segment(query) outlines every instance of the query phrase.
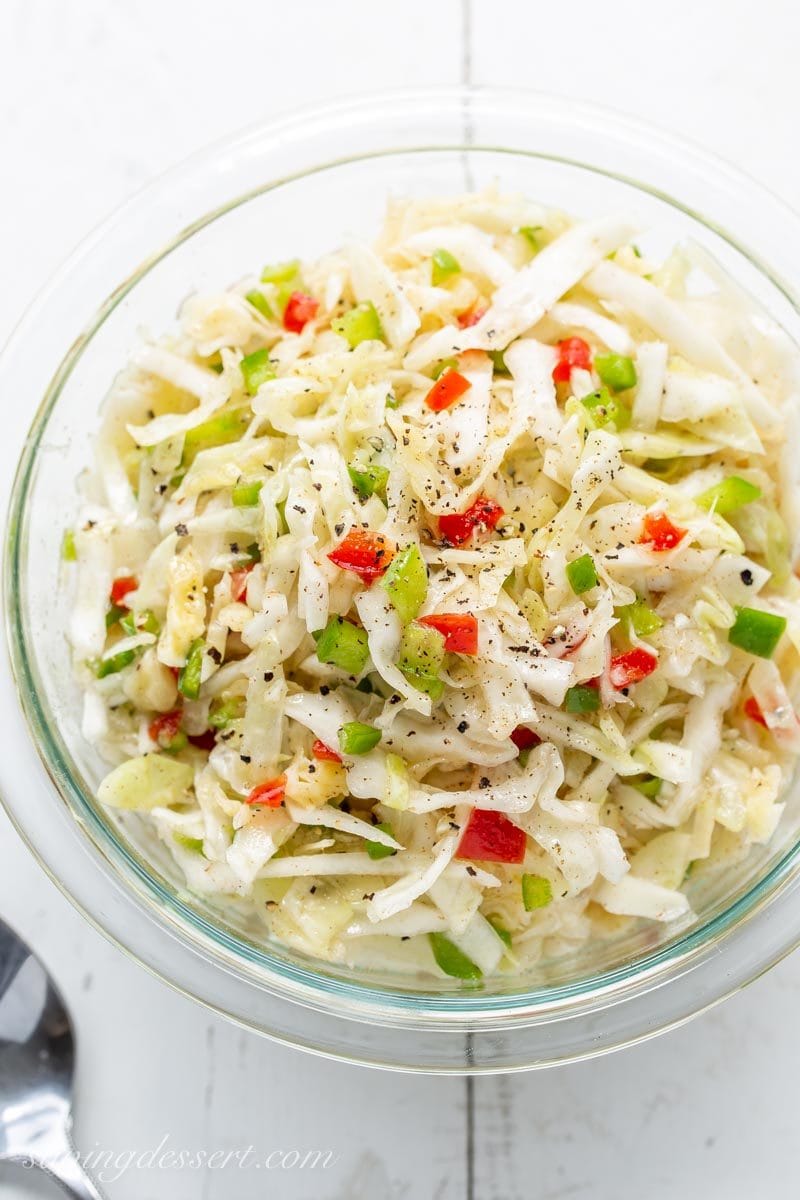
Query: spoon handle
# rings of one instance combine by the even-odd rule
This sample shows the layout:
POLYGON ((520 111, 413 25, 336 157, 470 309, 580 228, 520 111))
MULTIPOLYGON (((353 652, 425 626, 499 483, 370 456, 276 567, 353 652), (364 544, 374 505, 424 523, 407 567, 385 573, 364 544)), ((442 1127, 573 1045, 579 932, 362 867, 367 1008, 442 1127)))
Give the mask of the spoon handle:
POLYGON ((48 1161, 44 1166, 46 1171, 54 1177, 71 1200, 105 1200, 104 1196, 96 1186, 82 1166, 73 1147, 68 1143, 66 1150, 61 1153, 55 1161, 48 1161))

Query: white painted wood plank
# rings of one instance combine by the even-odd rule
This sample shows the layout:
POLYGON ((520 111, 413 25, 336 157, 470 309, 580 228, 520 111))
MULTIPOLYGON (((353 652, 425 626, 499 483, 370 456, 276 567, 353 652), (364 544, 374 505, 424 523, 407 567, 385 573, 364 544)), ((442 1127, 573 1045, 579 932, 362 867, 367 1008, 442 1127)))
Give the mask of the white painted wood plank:
POLYGON ((679 1030, 625 1052, 552 1071, 476 1081, 476 1197, 485 1200, 629 1200, 673 1200, 679 1196, 734 1200, 780 1200, 794 1188, 795 1171, 797 1062, 800 1058, 800 958, 794 956, 734 999, 679 1030))

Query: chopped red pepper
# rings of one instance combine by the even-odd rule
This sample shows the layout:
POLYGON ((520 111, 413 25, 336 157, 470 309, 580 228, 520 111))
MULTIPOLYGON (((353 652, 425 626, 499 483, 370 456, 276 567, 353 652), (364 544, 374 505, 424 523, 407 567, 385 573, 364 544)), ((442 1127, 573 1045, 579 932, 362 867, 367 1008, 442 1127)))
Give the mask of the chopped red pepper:
POLYGON ((294 291, 289 296, 283 316, 283 322, 284 328, 291 332, 300 333, 308 322, 315 317, 319 307, 319 301, 307 294, 299 291, 294 291))
POLYGON ((216 732, 212 729, 208 729, 198 735, 189 735, 188 739, 191 744, 198 748, 209 752, 215 748, 216 744, 216 732))
POLYGON ((557 343, 558 361, 553 371, 553 378, 555 382, 568 382, 573 368, 591 369, 592 361, 592 354, 590 346, 581 337, 571 337, 557 343))
POLYGON ((456 859, 474 859, 510 863, 520 863, 524 860, 526 845, 526 833, 512 823, 504 814, 490 810, 474 809, 471 814, 455 854, 456 859))
POLYGON ((472 308, 458 315, 457 319, 459 327, 463 329, 471 327, 475 325, 481 320, 488 310, 484 307, 473 306, 472 308))
POLYGON ((476 655, 478 648, 478 625, 476 617, 469 613, 448 613, 444 614, 435 614, 418 618, 418 623, 436 630, 445 637, 445 651, 467 655, 476 655))
POLYGON ((353 529, 337 547, 327 555, 329 560, 342 569, 353 572, 365 581, 371 581, 384 573, 395 554, 395 547, 393 542, 381 534, 362 529, 353 529))
POLYGON ((276 808, 280 807, 285 797, 286 781, 286 775, 282 774, 255 787, 246 798, 246 803, 252 805, 262 805, 267 807, 276 808))
POLYGON ((238 602, 243 600, 246 594, 250 574, 254 564, 244 568, 235 570, 231 572, 231 592, 233 600, 238 602))
POLYGON ((752 696, 747 698, 744 704, 744 711, 747 716, 754 721, 764 727, 768 728, 767 722, 757 700, 752 696))
POLYGON ((439 520, 439 532, 451 545, 460 545, 466 542, 477 528, 493 530, 504 514, 503 508, 485 496, 481 496, 464 513, 441 516, 439 520))
POLYGON ((650 544, 655 551, 664 551, 675 548, 688 532, 674 525, 665 512, 646 513, 643 522, 642 530, 638 542, 650 544))
POLYGON ((129 607, 124 598, 131 592, 138 588, 138 582, 134 577, 130 576, 118 577, 113 581, 110 593, 110 599, 112 604, 120 607, 129 607))
POLYGON ((610 680, 615 689, 621 689, 639 682, 651 674, 657 668, 658 659, 655 655, 640 647, 635 647, 617 656, 612 657, 610 665, 610 680))
POLYGON ((436 412, 444 410, 452 406, 471 386, 470 382, 456 370, 447 370, 435 382, 425 397, 425 402, 429 408, 436 412))
POLYGON ((180 708, 166 713, 160 714, 151 721, 148 728, 150 738, 163 748, 170 746, 174 740, 179 730, 182 718, 182 713, 180 708))
POLYGON ((512 741, 520 751, 528 750, 541 743, 541 738, 532 730, 528 727, 522 725, 515 728, 510 735, 512 741))
POLYGON ((342 763, 342 758, 336 751, 332 749, 319 739, 315 739, 312 748, 312 753, 315 758, 321 761, 327 761, 337 763, 342 763))

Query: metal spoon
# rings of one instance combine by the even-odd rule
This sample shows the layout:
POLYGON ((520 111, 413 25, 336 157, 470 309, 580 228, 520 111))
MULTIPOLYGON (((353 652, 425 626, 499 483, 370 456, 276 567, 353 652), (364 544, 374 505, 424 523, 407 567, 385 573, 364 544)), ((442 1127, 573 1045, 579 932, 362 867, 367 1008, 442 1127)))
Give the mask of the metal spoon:
POLYGON ((26 944, 0 920, 0 1161, 36 1166, 51 1175, 74 1200, 103 1200, 102 1196, 81 1165, 70 1138, 71 1118, 71 1095, 75 1058, 75 1042, 69 1014, 53 982, 26 944))

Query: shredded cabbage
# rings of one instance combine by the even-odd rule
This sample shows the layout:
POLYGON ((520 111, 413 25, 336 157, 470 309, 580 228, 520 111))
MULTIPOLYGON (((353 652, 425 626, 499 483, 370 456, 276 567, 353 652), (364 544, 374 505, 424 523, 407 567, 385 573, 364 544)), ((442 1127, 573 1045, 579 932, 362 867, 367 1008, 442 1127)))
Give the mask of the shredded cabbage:
POLYGON ((447 970, 447 954, 433 955, 429 936, 443 935, 456 975, 530 970, 628 922, 688 922, 692 916, 684 881, 695 863, 716 870, 772 837, 800 747, 800 586, 791 570, 797 556, 800 355, 699 247, 680 247, 661 265, 640 260, 628 219, 608 215, 581 222, 493 190, 463 197, 392 203, 375 245, 355 241, 315 262, 291 262, 229 288, 190 297, 175 332, 138 348, 108 395, 95 446, 96 468, 82 479, 69 633, 83 697, 82 732, 114 764, 97 794, 110 809, 125 809, 167 848, 190 890, 251 911, 270 936, 325 960, 417 974, 447 970), (742 608, 787 623, 769 657, 750 653, 734 630, 742 608))

